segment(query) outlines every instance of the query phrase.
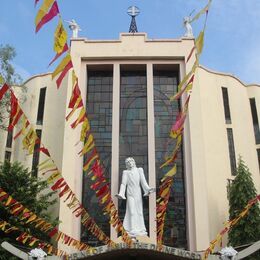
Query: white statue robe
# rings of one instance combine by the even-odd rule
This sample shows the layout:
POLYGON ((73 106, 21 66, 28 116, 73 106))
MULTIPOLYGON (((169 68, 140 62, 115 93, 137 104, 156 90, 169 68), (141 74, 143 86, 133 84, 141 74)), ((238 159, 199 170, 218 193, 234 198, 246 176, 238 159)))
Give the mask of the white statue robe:
POLYGON ((141 185, 145 193, 144 196, 148 196, 151 189, 147 183, 145 178, 144 173, 142 168, 134 168, 130 170, 123 170, 122 183, 120 189, 119 195, 123 198, 125 198, 125 190, 126 192, 127 201, 126 206, 126 211, 123 223, 124 228, 130 236, 141 236, 147 234, 144 222, 142 196, 141 185))

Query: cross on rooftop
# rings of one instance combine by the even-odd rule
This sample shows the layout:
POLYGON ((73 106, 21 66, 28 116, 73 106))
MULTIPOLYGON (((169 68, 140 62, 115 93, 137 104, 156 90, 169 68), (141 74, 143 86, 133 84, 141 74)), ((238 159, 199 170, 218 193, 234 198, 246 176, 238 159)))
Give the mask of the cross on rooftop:
POLYGON ((135 7, 137 6, 132 6, 130 7, 129 7, 127 12, 128 14, 129 15, 133 17, 137 16, 140 12, 139 8, 135 7))

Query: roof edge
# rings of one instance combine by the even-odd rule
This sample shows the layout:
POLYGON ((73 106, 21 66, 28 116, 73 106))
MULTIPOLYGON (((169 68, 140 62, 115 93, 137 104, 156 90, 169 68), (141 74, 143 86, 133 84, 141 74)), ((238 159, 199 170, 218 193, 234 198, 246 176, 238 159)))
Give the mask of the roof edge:
POLYGON ((248 87, 250 87, 255 86, 260 87, 260 84, 254 83, 247 84, 245 83, 240 79, 236 76, 230 73, 226 73, 217 71, 207 68, 204 66, 200 64, 199 67, 200 68, 210 73, 223 76, 227 76, 231 77, 240 82, 243 86, 248 87))
POLYGON ((26 80, 25 80, 23 84, 25 84, 29 82, 31 80, 38 77, 42 77, 45 76, 50 75, 53 73, 51 72, 47 72, 45 73, 37 74, 32 76, 26 80))

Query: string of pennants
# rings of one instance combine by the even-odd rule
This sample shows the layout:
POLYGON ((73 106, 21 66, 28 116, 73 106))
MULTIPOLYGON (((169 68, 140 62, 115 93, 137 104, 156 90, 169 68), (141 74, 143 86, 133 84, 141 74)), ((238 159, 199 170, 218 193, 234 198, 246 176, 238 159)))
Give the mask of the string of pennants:
POLYGON ((82 225, 86 227, 92 234, 102 242, 111 246, 112 248, 116 244, 107 236, 105 234, 98 226, 94 220, 83 206, 77 198, 65 180, 52 159, 48 150, 41 142, 36 133, 36 132, 21 108, 15 95, 8 85, 4 83, 4 86, 0 90, 0 101, 3 97, 7 91, 10 91, 10 107, 11 105, 10 114, 10 122, 8 127, 8 131, 12 131, 14 127, 20 123, 21 127, 14 137, 15 141, 19 136, 23 136, 22 142, 23 146, 23 149, 27 150, 28 154, 33 154, 34 150, 35 144, 39 144, 40 149, 39 147, 38 151, 42 153, 49 158, 38 165, 38 170, 44 175, 49 175, 47 182, 51 185, 51 189, 54 191, 60 190, 58 194, 60 198, 65 197, 64 204, 66 201, 67 206, 77 218, 81 216, 81 221, 82 225))
MULTIPOLYGON (((7 209, 9 213, 18 218, 18 219, 26 224, 32 225, 48 235, 51 238, 58 242, 59 241, 68 246, 72 246, 78 250, 82 251, 83 250, 90 250, 93 248, 88 245, 77 240, 58 230, 58 227, 54 227, 53 225, 42 218, 38 216, 23 205, 23 204, 16 200, 10 195, 1 188, 0 189, 0 203, 7 209)), ((34 245, 34 244, 29 243, 30 247, 34 245)))
POLYGON ((39 239, 33 236, 32 236, 26 232, 20 231, 18 227, 12 225, 6 221, 5 221, 0 218, 0 230, 6 233, 7 234, 14 234, 19 233, 19 234, 16 238, 17 241, 21 243, 29 246, 32 247, 37 245, 38 248, 40 248, 46 252, 46 253, 51 254, 58 256, 67 256, 68 254, 64 251, 56 248, 50 244, 42 241, 39 239))
MULTIPOLYGON (((83 149, 79 153, 80 156, 84 156, 85 161, 84 162, 83 170, 94 182, 90 189, 94 190, 104 214, 109 215, 110 217, 110 224, 115 228, 117 232, 122 234, 122 239, 126 244, 131 245, 132 241, 125 230, 124 230, 122 222, 119 217, 118 212, 111 196, 110 186, 104 175, 104 170, 99 155, 95 146, 94 136, 92 134, 90 130, 90 126, 85 106, 84 105, 78 81, 73 65, 67 41, 68 37, 67 33, 64 27, 58 5, 56 0, 44 0, 39 8, 35 19, 36 31, 37 32, 48 22, 58 15, 59 17, 59 21, 54 34, 54 51, 57 53, 50 63, 51 65, 62 56, 64 56, 52 74, 52 79, 56 79, 57 88, 59 89, 64 78, 71 69, 72 71, 72 91, 68 107, 70 111, 66 117, 66 121, 70 121, 73 116, 77 114, 76 120, 70 124, 71 128, 76 129, 80 124, 81 128, 80 141, 83 145, 83 149)), ((36 6, 39 1, 35 1, 36 6)))
POLYGON ((230 231, 230 229, 234 226, 249 212, 250 208, 254 206, 256 203, 260 202, 260 194, 255 197, 256 198, 251 199, 248 203, 244 208, 240 214, 235 218, 226 222, 224 225, 224 227, 217 235, 215 239, 210 242, 210 246, 206 249, 204 254, 203 257, 204 260, 208 259, 209 254, 213 253, 215 246, 222 243, 222 238, 226 233, 230 231))
POLYGON ((183 93, 187 93, 187 96, 183 106, 177 117, 175 122, 172 126, 170 133, 170 137, 175 140, 175 146, 171 154, 160 167, 161 169, 167 166, 174 165, 163 177, 160 181, 159 192, 158 191, 156 212, 157 218, 157 242, 158 246, 162 248, 164 228, 165 219, 166 215, 167 207, 169 200, 171 188, 174 180, 174 177, 177 171, 177 167, 175 163, 177 156, 182 144, 182 139, 185 121, 187 116, 190 98, 190 92, 192 89, 195 76, 195 72, 199 65, 199 58, 202 52, 204 43, 204 35, 206 27, 207 17, 208 13, 212 0, 209 0, 206 6, 194 16, 190 21, 193 22, 200 18, 201 15, 205 14, 206 16, 203 29, 195 40, 195 44, 187 57, 186 64, 189 62, 191 57, 195 54, 195 61, 190 71, 183 79, 179 84, 177 89, 177 93, 169 99, 172 101, 176 100, 182 97, 183 93))

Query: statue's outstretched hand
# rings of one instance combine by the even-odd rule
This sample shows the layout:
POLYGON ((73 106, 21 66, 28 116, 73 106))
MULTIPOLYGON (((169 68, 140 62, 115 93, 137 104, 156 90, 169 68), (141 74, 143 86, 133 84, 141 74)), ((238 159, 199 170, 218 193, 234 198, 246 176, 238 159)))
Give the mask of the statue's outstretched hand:
POLYGON ((151 193, 156 192, 156 188, 151 188, 142 196, 149 196, 151 193))
POLYGON ((119 194, 114 195, 119 199, 127 200, 126 199, 126 197, 119 194))

